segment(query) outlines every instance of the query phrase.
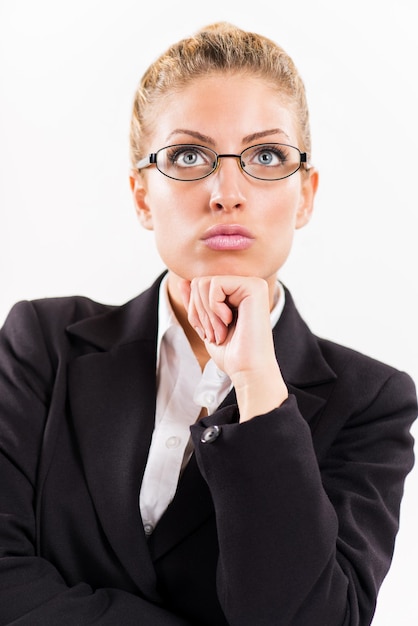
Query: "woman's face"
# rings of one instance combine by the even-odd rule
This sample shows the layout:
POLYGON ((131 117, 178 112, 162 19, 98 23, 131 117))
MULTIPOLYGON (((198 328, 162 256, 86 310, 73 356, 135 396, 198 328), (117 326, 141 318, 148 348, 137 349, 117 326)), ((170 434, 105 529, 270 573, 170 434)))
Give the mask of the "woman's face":
MULTIPOLYGON (((304 226, 310 218, 317 181, 316 171, 305 174, 300 170, 288 178, 275 181, 265 181, 252 178, 240 169, 237 159, 223 158, 217 171, 206 178, 195 181, 179 181, 168 178, 152 166, 132 176, 131 183, 138 215, 143 227, 154 230, 158 252, 169 270, 169 283, 174 287, 176 276, 190 280, 194 277, 227 274, 262 277, 273 286, 278 271, 285 262, 290 251, 295 229, 304 226)), ((156 114, 155 130, 151 134, 146 152, 154 152, 168 145, 183 143, 193 143, 206 146, 221 154, 238 154, 247 147, 260 143, 284 143, 299 147, 297 127, 291 109, 284 104, 285 100, 263 79, 239 75, 225 76, 211 75, 197 80, 166 98, 156 114)))

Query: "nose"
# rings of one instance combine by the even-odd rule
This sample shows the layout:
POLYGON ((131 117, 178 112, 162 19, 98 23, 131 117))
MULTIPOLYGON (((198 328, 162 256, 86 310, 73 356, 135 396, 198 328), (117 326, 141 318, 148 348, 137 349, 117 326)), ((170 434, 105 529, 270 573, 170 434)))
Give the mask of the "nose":
POLYGON ((245 175, 242 170, 236 157, 228 158, 224 156, 220 161, 218 168, 209 178, 211 186, 210 208, 214 211, 230 211, 244 208, 246 202, 246 198, 244 193, 245 175))

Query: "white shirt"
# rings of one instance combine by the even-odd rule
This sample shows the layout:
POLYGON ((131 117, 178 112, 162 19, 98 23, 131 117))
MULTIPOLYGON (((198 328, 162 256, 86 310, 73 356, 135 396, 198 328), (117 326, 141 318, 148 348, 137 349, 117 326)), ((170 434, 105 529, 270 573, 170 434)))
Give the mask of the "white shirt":
MULTIPOLYGON (((167 276, 161 282, 159 298, 157 350, 157 393, 155 425, 141 488, 139 502, 145 533, 150 535, 158 521, 174 497, 181 472, 193 452, 190 435, 190 427, 198 420, 203 406, 209 414, 213 413, 221 403, 232 388, 231 379, 217 367, 211 358, 202 371, 183 330, 176 318, 169 301, 167 290, 167 276)), ((276 324, 282 312, 285 301, 285 293, 282 285, 278 282, 278 297, 270 316, 272 327, 276 324)))

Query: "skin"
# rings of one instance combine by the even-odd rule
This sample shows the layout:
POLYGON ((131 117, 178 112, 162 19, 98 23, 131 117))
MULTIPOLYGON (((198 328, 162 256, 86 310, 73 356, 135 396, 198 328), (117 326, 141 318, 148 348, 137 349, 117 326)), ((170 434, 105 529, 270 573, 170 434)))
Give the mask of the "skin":
MULTIPOLYGON (((277 181, 263 181, 252 178, 241 171, 235 158, 221 159, 221 168, 203 180, 185 182, 168 179, 153 166, 139 172, 132 171, 130 181, 137 214, 142 226, 153 231, 160 255, 168 269, 168 292, 174 311, 202 367, 210 357, 231 379, 236 391, 241 422, 275 409, 287 398, 288 392, 275 356, 269 316, 273 303, 278 272, 290 253, 295 230, 304 226, 311 217, 319 176, 313 167, 306 173, 300 170, 290 177, 277 181), (208 228, 221 224, 238 224, 251 232, 251 244, 244 250, 213 250, 206 245, 203 238, 208 228)), ((219 153, 239 153, 246 147, 263 142, 279 142, 300 146, 298 129, 293 112, 277 92, 262 78, 239 75, 226 76, 215 74, 198 79, 181 90, 167 96, 156 114, 157 123, 151 133, 144 154, 174 143, 196 143, 210 147, 219 153)))

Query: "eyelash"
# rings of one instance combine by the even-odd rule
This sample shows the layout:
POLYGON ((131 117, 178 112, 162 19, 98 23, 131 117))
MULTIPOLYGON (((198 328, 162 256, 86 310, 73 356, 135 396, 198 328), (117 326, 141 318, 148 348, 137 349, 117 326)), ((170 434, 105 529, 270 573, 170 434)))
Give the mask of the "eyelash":
POLYGON ((168 152, 168 159, 173 165, 178 159, 178 158, 188 152, 194 153, 195 154, 199 154, 199 150, 195 148, 179 148, 177 147, 172 149, 172 151, 168 152))

